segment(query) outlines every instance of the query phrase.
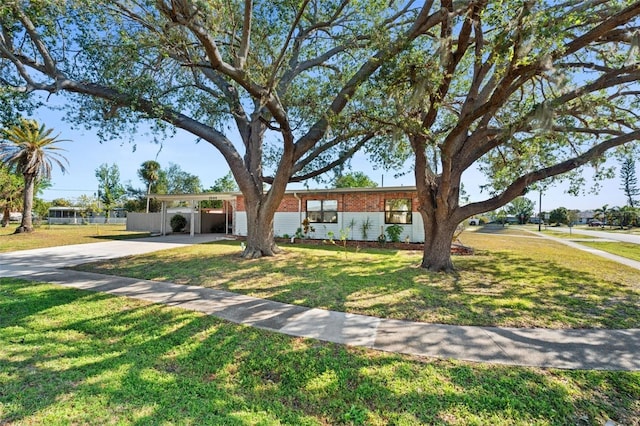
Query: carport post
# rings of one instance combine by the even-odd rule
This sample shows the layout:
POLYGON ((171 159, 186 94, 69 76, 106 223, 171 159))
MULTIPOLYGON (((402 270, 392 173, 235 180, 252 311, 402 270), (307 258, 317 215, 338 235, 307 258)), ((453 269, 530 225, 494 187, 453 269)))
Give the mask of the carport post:
POLYGON ((225 235, 229 233, 228 230, 228 201, 226 200, 224 201, 223 202, 225 218, 225 235))
POLYGON ((161 233, 164 237, 166 234, 166 202, 162 200, 161 209, 161 233))
POLYGON ((195 218, 194 211, 195 204, 194 199, 190 200, 190 237, 194 237, 195 222, 195 218))

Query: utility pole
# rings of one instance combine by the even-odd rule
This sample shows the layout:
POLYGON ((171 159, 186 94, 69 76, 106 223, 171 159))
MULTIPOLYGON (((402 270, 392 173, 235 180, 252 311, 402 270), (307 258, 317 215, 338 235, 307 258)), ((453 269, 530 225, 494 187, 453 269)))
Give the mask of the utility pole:
POLYGON ((539 195, 539 212, 538 219, 539 217, 538 224, 538 231, 541 232, 542 215, 542 211, 541 207, 542 203, 542 191, 540 188, 539 195))

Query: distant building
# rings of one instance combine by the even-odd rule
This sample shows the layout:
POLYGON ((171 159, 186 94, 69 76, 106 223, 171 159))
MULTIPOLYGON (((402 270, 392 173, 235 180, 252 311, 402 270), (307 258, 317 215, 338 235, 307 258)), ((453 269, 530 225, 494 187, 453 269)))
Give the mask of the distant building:
MULTIPOLYGON (((48 224, 74 224, 97 223, 105 223, 106 217, 102 212, 98 214, 94 212, 87 212, 84 208, 78 207, 51 207, 48 211, 48 224)), ((118 223, 124 224, 126 221, 127 211, 123 208, 115 208, 110 211, 109 223, 113 224, 118 223)))
POLYGON ((48 224, 83 224, 83 219, 82 214, 84 211, 84 209, 79 207, 51 207, 48 211, 48 224))

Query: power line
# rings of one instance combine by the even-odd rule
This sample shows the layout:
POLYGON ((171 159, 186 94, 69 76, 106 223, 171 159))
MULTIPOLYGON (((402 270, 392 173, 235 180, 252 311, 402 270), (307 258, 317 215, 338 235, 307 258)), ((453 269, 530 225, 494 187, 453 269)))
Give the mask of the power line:
POLYGON ((96 191, 95 187, 94 189, 58 189, 46 188, 48 189, 44 189, 44 191, 68 191, 87 192, 91 192, 91 191, 95 192, 96 191))

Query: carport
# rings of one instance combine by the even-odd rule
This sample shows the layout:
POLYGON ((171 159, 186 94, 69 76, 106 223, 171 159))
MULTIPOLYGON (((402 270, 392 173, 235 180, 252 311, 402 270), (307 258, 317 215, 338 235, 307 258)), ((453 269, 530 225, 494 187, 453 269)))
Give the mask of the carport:
POLYGON ((235 213, 235 201, 238 194, 232 193, 199 193, 195 194, 150 194, 148 197, 158 199, 161 203, 161 235, 167 235, 167 208, 169 204, 179 202, 187 202, 190 212, 190 218, 189 222, 190 232, 190 236, 195 236, 195 210, 201 201, 223 201, 223 206, 225 218, 225 233, 229 233, 229 207, 232 209, 231 214, 235 213))

